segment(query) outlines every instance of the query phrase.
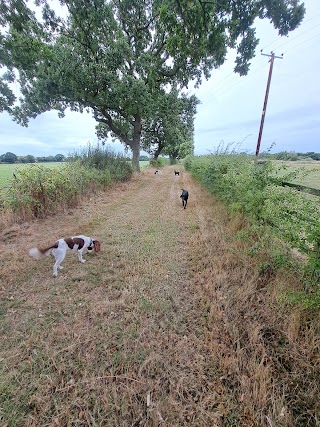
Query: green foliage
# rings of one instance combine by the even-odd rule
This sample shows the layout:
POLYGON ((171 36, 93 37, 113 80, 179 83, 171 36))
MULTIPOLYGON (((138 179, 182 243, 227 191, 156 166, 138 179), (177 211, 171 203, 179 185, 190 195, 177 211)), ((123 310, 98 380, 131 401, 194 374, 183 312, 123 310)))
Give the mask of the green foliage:
MULTIPOLYGON (((24 164, 6 164, 2 163, 1 165, 0 163, 0 197, 2 194, 11 183, 13 181, 16 171, 22 168, 26 167, 26 165, 24 164)), ((63 165, 62 164, 57 162, 49 163, 45 162, 45 163, 38 164, 36 165, 44 166, 48 168, 59 168, 63 165)), ((0 206, 1 204, 1 197, 0 198, 0 206)))
POLYGON ((144 123, 144 131, 142 137, 142 143, 144 150, 148 152, 156 159, 161 153, 176 159, 185 157, 188 154, 192 154, 194 146, 194 120, 196 112, 196 107, 199 102, 194 95, 189 98, 184 95, 179 96, 179 92, 173 88, 170 93, 162 92, 160 97, 154 99, 153 115, 144 123))
POLYGON ((61 169, 51 169, 38 165, 30 165, 30 166, 18 169, 16 172, 10 191, 4 201, 4 207, 10 207, 16 213, 30 213, 35 217, 43 217, 51 213, 55 213, 58 206, 73 206, 76 202, 78 196, 83 193, 86 186, 90 182, 88 174, 85 174, 85 170, 79 165, 67 165, 61 169))
POLYGON ((132 169, 125 158, 121 155, 117 155, 103 148, 89 146, 80 154, 76 154, 60 168, 52 169, 36 164, 22 167, 16 170, 15 177, 12 182, 11 187, 3 201, 4 208, 11 208, 15 214, 24 216, 41 217, 56 213, 57 209, 76 205, 82 195, 90 193, 98 188, 103 188, 108 186, 113 181, 122 181, 130 179, 132 173, 132 169))
POLYGON ((0 155, 0 163, 26 163, 45 162, 62 162, 65 160, 65 156, 62 154, 58 154, 54 156, 48 156, 36 157, 32 155, 21 156, 17 156, 17 155, 13 153, 8 152, 5 154, 0 155))
POLYGON ((318 309, 320 306, 320 288, 318 284, 311 292, 302 291, 298 291, 292 292, 294 291, 284 293, 281 297, 280 300, 289 304, 294 305, 298 305, 303 307, 307 309, 318 309))
POLYGON ((158 159, 154 159, 150 160, 149 164, 151 168, 152 167, 159 168, 165 166, 167 164, 169 164, 169 159, 161 157, 156 158, 158 159))
POLYGON ((36 161, 39 162, 43 163, 48 162, 48 163, 55 162, 62 162, 66 160, 64 155, 60 154, 58 154, 54 156, 42 156, 36 157, 36 161))
POLYGON ((170 165, 174 165, 178 163, 178 162, 177 158, 173 157, 170 157, 169 159, 170 165))
POLYGON ((272 157, 275 159, 280 160, 293 161, 297 161, 299 158, 297 154, 298 153, 292 152, 281 152, 274 154, 272 157))
POLYGON ((304 278, 308 285, 312 287, 315 285, 319 285, 319 291, 320 289, 320 224, 318 223, 314 231, 315 239, 315 243, 312 244, 312 249, 307 263, 304 269, 304 278))
POLYGON ((261 158, 267 158, 277 160, 289 161, 308 160, 312 160, 319 161, 320 159, 320 153, 312 152, 301 153, 301 152, 295 153, 297 152, 291 152, 283 151, 285 152, 280 152, 271 154, 268 152, 261 152, 260 155, 261 158))
POLYGON ((36 161, 34 156, 32 155, 28 155, 24 156, 18 156, 17 163, 35 163, 35 161, 36 161))
POLYGON ((283 187, 278 187, 270 185, 264 189, 265 200, 263 206, 263 212, 262 216, 265 222, 271 225, 278 236, 285 239, 294 247, 305 253, 310 253, 312 248, 316 243, 319 220, 320 208, 319 200, 307 198, 304 194, 291 188, 283 187))
POLYGON ((81 162, 79 163, 87 169, 96 169, 110 176, 110 179, 117 181, 124 181, 131 178, 133 171, 126 158, 123 154, 116 153, 107 147, 98 144, 95 146, 89 145, 81 151, 74 153, 74 155, 70 156, 69 161, 75 160, 81 162))
MULTIPOLYGON (((253 256, 267 248, 272 255, 270 259, 261 265, 261 271, 274 270, 281 268, 296 268, 288 255, 292 249, 308 256, 308 262, 299 266, 299 273, 306 287, 311 286, 315 293, 320 280, 320 225, 319 221, 320 213, 320 198, 312 198, 303 193, 281 185, 283 181, 292 179, 292 172, 279 174, 279 169, 273 166, 271 162, 256 163, 252 156, 237 154, 217 154, 198 157, 188 156, 184 162, 185 167, 210 191, 229 206, 230 212, 239 212, 245 216, 252 229, 259 227, 259 240, 250 247, 249 254, 253 256)), ((293 172, 295 176, 299 172, 293 172)), ((238 232, 237 237, 241 236, 238 232)))
MULTIPOLYGON (((0 66, 6 67, 6 72, 0 76, 0 111, 7 110, 21 125, 27 125, 29 119, 52 109, 58 110, 61 118, 68 107, 73 111, 89 110, 99 125, 98 136, 117 138, 133 151, 133 167, 139 171, 139 154, 144 128, 142 124, 159 121, 160 104, 168 98, 165 90, 169 87, 183 89, 193 80, 199 85, 203 75, 208 78, 212 69, 217 68, 224 63, 228 48, 237 48, 237 55, 235 71, 242 75, 247 73, 258 41, 255 36, 254 22, 256 17, 269 19, 282 35, 286 35, 300 24, 305 13, 304 5, 296 1, 281 0, 277 2, 248 0, 236 0, 232 2, 153 0, 101 0, 97 1, 67 0, 59 1, 68 11, 68 17, 58 17, 47 1, 42 0, 34 2, 38 7, 37 13, 30 11, 25 0, 5 0, 0 3, 0 22, 4 31, 0 34, 0 66), (16 98, 10 86, 13 82, 20 83, 21 103, 15 107, 16 98)), ((166 143, 175 144, 175 131, 169 124, 165 124, 171 140, 166 143)), ((171 157, 177 157, 173 152, 167 152, 171 157)), ((193 143, 193 139, 187 138, 188 143, 193 143)))
POLYGON ((150 161, 149 160, 149 157, 145 155, 140 155, 139 159, 140 163, 141 161, 146 162, 150 161))
POLYGON ((194 156, 190 154, 186 156, 185 156, 183 161, 185 169, 188 171, 191 171, 191 169, 194 157, 194 156))
MULTIPOLYGON (((168 0, 161 1, 160 16, 161 21, 168 33, 168 45, 169 53, 178 52, 185 58, 190 58, 190 68, 196 64, 202 64, 200 69, 207 78, 211 69, 222 64, 225 58, 227 47, 235 48, 238 54, 236 61, 235 71, 242 75, 246 75, 258 41, 253 26, 256 17, 269 19, 278 30, 280 35, 287 35, 289 31, 297 27, 303 18, 305 11, 304 4, 299 5, 298 1, 291 1, 281 0, 273 3, 267 0, 258 3, 251 0, 240 0, 231 2, 197 1, 182 0, 178 1, 168 0)), ((201 82, 201 73, 197 73, 198 82, 201 82)))
POLYGON ((18 158, 14 153, 8 152, 0 156, 0 161, 6 163, 11 163, 11 164, 16 162, 18 158))

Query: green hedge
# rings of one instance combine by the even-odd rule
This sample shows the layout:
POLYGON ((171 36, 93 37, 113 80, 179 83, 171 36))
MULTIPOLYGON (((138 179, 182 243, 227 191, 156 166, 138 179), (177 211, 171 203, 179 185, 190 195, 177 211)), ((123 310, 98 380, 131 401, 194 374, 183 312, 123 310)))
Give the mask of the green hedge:
POLYGON ((72 156, 69 161, 65 163, 59 168, 52 169, 39 165, 34 164, 17 170, 11 186, 9 190, 3 197, 2 204, 4 210, 9 209, 15 214, 23 218, 29 217, 33 217, 37 218, 52 214, 62 207, 72 207, 76 205, 83 195, 90 194, 98 189, 103 189, 107 187, 114 181, 122 181, 130 179, 133 172, 131 167, 123 156, 114 154, 98 147, 93 148, 91 147, 82 153, 72 156))
POLYGON ((319 291, 320 271, 320 199, 295 190, 291 188, 282 186, 283 181, 293 177, 291 172, 289 178, 270 162, 256 163, 252 156, 244 155, 213 154, 208 156, 188 156, 184 161, 185 168, 209 190, 228 206, 230 212, 239 212, 245 216, 252 228, 260 227, 266 237, 269 232, 269 237, 262 238, 256 247, 257 251, 263 244, 270 245, 270 241, 276 237, 277 241, 282 242, 291 250, 296 249, 303 253, 307 254, 309 261, 303 268, 302 274, 305 282, 317 287, 319 291))

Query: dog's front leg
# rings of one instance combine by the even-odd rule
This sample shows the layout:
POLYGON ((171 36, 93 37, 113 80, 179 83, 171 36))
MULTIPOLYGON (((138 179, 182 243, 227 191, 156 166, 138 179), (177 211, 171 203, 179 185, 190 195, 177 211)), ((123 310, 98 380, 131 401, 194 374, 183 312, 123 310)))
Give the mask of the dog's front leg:
POLYGON ((80 263, 85 263, 85 261, 82 256, 83 250, 83 249, 79 250, 78 251, 78 256, 80 263))

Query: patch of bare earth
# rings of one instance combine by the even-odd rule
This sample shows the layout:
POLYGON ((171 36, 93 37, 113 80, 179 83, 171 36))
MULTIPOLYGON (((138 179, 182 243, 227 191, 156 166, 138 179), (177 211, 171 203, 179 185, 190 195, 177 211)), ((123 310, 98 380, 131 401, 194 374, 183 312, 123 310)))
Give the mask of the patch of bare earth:
MULTIPOLYGON (((241 244, 232 240, 232 227, 223 208, 183 171, 179 177, 174 175, 172 167, 166 167, 161 175, 154 175, 152 170, 144 171, 131 182, 119 186, 104 194, 94 195, 77 210, 58 214, 49 219, 3 229, 0 241, 1 340, 0 361, 2 365, 0 391, 0 419, 3 426, 202 426, 218 427, 245 426, 319 426, 319 331, 310 326, 299 309, 288 312, 277 303, 278 284, 281 278, 259 275, 254 260, 245 256, 241 244), (64 263, 64 269, 56 279, 52 278, 52 258, 35 261, 28 257, 27 250, 34 245, 44 247, 59 238, 81 233, 103 240, 102 252, 97 255, 86 255, 86 264, 78 264, 76 254, 68 254, 64 263), (187 208, 183 211, 179 197, 181 188, 187 188, 191 194, 187 208)), ((320 324, 315 314, 313 323, 320 324)))

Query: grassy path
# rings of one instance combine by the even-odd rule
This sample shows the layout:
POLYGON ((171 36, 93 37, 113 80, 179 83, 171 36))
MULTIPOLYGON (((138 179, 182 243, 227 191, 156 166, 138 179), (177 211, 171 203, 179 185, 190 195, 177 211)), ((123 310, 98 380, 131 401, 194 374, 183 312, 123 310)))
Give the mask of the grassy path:
MULTIPOLYGON (((262 332, 268 325, 267 317, 273 307, 261 307, 261 295, 256 292, 257 276, 250 267, 237 258, 229 244, 222 213, 212 199, 184 172, 175 178, 172 168, 165 168, 162 175, 154 175, 151 170, 144 171, 131 182, 120 186, 104 195, 94 196, 80 209, 42 221, 9 228, 3 231, 0 242, 1 284, 1 338, 0 360, 2 367, 0 424, 6 426, 170 426, 216 427, 247 426, 274 426, 274 420, 282 420, 281 426, 289 426, 292 419, 276 383, 272 384, 272 365, 265 354, 267 345, 262 332), (51 277, 52 258, 35 262, 27 257, 27 249, 35 244, 43 247, 58 238, 79 233, 87 234, 103 240, 102 252, 96 256, 86 255, 86 265, 78 264, 75 255, 68 255, 57 279, 51 277), (190 191, 188 207, 183 211, 179 197, 181 187, 190 191), (257 307, 255 315, 249 319, 249 303, 257 307), (239 311, 242 317, 234 319, 239 311)), ((259 282, 261 290, 266 283, 259 282)))

